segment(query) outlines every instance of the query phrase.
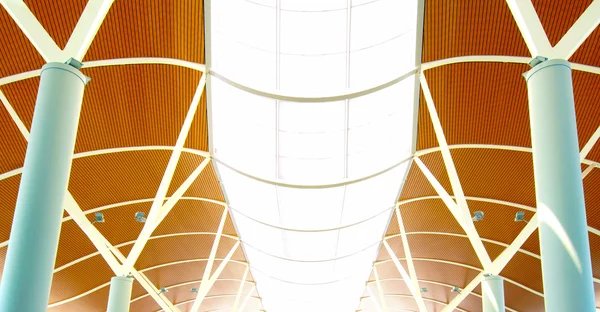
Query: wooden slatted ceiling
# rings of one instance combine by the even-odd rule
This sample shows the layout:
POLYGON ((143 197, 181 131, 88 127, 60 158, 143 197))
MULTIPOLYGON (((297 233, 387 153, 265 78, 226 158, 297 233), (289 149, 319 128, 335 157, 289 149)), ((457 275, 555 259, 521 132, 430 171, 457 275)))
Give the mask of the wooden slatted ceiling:
POLYGON ((453 1, 431 0, 426 2, 425 8, 422 61, 427 62, 452 57, 470 55, 502 55, 529 56, 528 51, 515 22, 505 1, 501 0, 475 1, 453 1))

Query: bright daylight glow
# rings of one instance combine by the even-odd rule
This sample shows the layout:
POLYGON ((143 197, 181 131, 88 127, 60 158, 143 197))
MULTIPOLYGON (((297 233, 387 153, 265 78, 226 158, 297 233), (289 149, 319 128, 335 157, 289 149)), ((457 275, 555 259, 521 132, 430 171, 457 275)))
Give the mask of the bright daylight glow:
MULTIPOLYGON (((408 168, 413 143, 415 94, 415 77, 411 76, 386 88, 356 98, 319 103, 281 101, 248 93, 214 77, 210 83, 213 150, 218 172, 260 296, 266 311, 353 311, 357 309, 408 168)), ((413 0, 326 0, 212 0, 210 42, 211 70, 241 85, 261 91, 299 97, 332 96, 376 87, 404 75, 415 67, 417 1, 413 0)))

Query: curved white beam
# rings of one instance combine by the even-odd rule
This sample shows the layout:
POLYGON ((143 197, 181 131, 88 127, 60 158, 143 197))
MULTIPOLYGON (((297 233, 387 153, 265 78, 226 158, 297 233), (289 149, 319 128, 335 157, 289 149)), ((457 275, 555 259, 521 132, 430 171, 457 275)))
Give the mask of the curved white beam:
MULTIPOLYGON (((447 260, 428 258, 413 258, 413 261, 423 261, 441 263, 446 264, 463 267, 469 269, 479 272, 484 272, 483 269, 472 266, 465 264, 451 261, 447 260)), ((508 278, 504 277, 505 280, 521 288, 539 296, 543 298, 543 294, 526 286, 508 278)), ((391 259, 387 260, 378 261, 374 264, 377 265, 393 261, 391 259)), ((404 258, 400 258, 397 260, 407 260, 404 258)))

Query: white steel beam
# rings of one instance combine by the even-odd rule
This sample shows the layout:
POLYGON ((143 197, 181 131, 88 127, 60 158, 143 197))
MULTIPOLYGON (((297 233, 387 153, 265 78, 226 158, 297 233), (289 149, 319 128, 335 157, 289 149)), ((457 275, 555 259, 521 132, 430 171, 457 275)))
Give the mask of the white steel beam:
POLYGON ((369 284, 366 285, 366 286, 369 297, 372 301, 374 305, 377 312, 383 312, 380 302, 377 300, 372 291, 369 284))
POLYGON ((202 283, 196 298, 192 307, 190 311, 193 312, 198 312, 203 301, 206 296, 224 269, 239 246, 241 241, 237 241, 220 264, 212 275, 207 281, 206 283, 202 283))
POLYGON ((527 46, 532 56, 532 57, 541 56, 549 56, 552 50, 550 43, 540 21, 531 0, 506 0, 508 5, 527 46))
POLYGON ((84 57, 95 36, 114 1, 115 0, 89 0, 84 10, 63 51, 63 55, 67 57, 72 57, 81 61, 84 57))
MULTIPOLYGON (((446 140, 428 84, 424 74, 422 72, 420 76, 421 85, 429 113, 440 148, 442 156, 453 191, 458 209, 457 220, 469 237, 469 239, 480 261, 484 268, 490 265, 491 260, 474 226, 465 196, 446 140)), ((430 182, 433 180, 429 178, 430 182)), ((422 169, 424 166, 420 166, 422 169)))
POLYGON ((224 206, 222 215, 214 241, 209 256, 208 261, 205 266, 205 268, 202 279, 199 289, 199 293, 205 290, 208 284, 208 280, 210 279, 214 262, 219 245, 221 237, 227 217, 228 213, 228 208, 224 206))
POLYGON ((580 152, 580 162, 583 162, 600 137, 600 128, 599 126, 592 136, 585 145, 580 152))
POLYGON ((481 281, 484 273, 490 273, 498 276, 504 268, 533 232, 537 229, 538 226, 537 213, 533 217, 515 239, 511 245, 504 250, 494 261, 487 270, 480 272, 467 286, 462 289, 460 294, 453 299, 441 312, 450 312, 454 310, 473 290, 481 281))
MULTIPOLYGON (((420 289, 414 287, 414 284, 411 279, 409 275, 403 267, 396 255, 386 240, 383 240, 383 244, 390 257, 400 274, 406 285, 415 299, 416 301, 417 296, 420 296, 420 289)), ((418 306, 420 301, 417 301, 418 306)), ((422 311, 420 306, 419 309, 422 311)))
MULTIPOLYGON (((133 267, 144 247, 148 239, 159 224, 159 217, 161 214, 160 210, 171 210, 167 208, 162 209, 165 199, 185 143, 202 95, 205 89, 206 75, 202 75, 190 105, 183 124, 179 134, 177 140, 166 169, 157 191, 155 199, 151 206, 147 219, 137 240, 127 257, 124 267, 125 271, 133 267)), ((176 199, 172 204, 173 207, 177 201, 176 199)), ((163 217, 167 215, 165 212, 163 217)), ((173 195, 170 200, 174 198, 173 195)))
POLYGON ((379 299, 383 312, 387 312, 390 310, 388 310, 384 295, 384 291, 380 281, 376 266, 374 264, 373 269, 373 273, 375 277, 377 289, 378 289, 379 299))
POLYGON ((415 299, 419 308, 420 312, 427 312, 420 289, 417 276, 408 241, 404 225, 401 214, 400 215, 399 205, 396 205, 395 210, 396 215, 398 224, 400 230, 400 234, 407 263, 408 269, 412 283, 412 288, 416 290, 415 293, 415 299))
POLYGON ((249 300, 252 296, 252 294, 256 288, 256 285, 253 285, 252 287, 244 299, 244 300, 241 305, 239 311, 244 311, 245 308, 249 301, 249 300))
POLYGON ((600 23, 600 0, 594 0, 588 7, 586 10, 571 27, 554 48, 550 56, 550 57, 568 60, 577 50, 600 23))
POLYGON ((234 312, 240 312, 239 307, 241 298, 244 288, 249 272, 250 267, 247 265, 245 270, 236 295, 232 310, 234 312))
POLYGON ((63 62, 67 60, 63 56, 62 50, 57 45, 27 6, 22 0, 0 0, 0 2, 27 37, 46 62, 63 62))
POLYGON ((29 132, 20 118, 14 109, 10 104, 8 100, 2 91, 0 89, 0 102, 2 102, 5 108, 15 123, 17 127, 25 139, 28 140, 29 136, 29 132))

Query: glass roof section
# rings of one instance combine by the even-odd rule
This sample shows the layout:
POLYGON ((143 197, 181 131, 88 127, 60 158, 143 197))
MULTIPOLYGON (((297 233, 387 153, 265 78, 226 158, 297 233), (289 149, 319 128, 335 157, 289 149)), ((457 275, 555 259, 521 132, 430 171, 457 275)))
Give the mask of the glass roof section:
POLYGON ((412 154, 415 110, 415 76, 410 74, 415 68, 417 13, 417 1, 284 0, 260 1, 229 0, 211 2, 210 69, 214 75, 209 83, 213 153, 217 170, 238 232, 266 311, 353 311, 357 309, 404 180, 412 154))

